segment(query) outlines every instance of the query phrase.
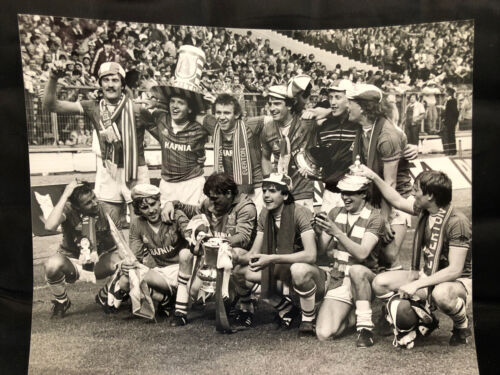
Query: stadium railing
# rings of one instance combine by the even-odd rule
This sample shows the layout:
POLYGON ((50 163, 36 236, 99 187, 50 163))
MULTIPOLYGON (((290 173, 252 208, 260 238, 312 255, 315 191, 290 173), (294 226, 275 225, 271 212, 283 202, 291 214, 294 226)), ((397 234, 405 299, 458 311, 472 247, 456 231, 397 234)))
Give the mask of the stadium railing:
MULTIPOLYGON (((28 141, 31 149, 41 147, 55 147, 65 145, 72 131, 76 130, 77 122, 79 115, 65 115, 47 112, 42 106, 41 96, 40 92, 32 93, 25 91, 25 103, 28 141)), ((266 97, 259 93, 244 93, 236 95, 242 107, 244 117, 250 117, 269 114, 266 97)), ((457 130, 462 131, 468 131, 472 129, 472 90, 457 91, 457 97, 460 114, 457 130)), ((409 91, 404 93, 394 93, 399 114, 399 121, 397 125, 404 129, 405 114, 410 95, 415 94, 422 98, 422 91, 409 91)), ((75 100, 79 95, 85 97, 96 88, 71 86, 70 87, 61 87, 58 92, 58 98, 66 100, 75 100)), ((444 105, 445 99, 444 94, 435 94, 436 106, 444 105)), ((146 146, 158 146, 156 140, 150 136, 146 136, 146 146)), ((428 132, 428 122, 424 118, 421 125, 421 135, 428 132)), ((437 106, 437 125, 439 129, 441 122, 443 110, 437 106)), ((92 126, 88 118, 84 117, 85 130, 92 131, 92 126)), ((311 95, 311 101, 313 105, 318 99, 318 95, 311 95)), ((90 145, 77 145, 81 147, 90 147, 90 145)))

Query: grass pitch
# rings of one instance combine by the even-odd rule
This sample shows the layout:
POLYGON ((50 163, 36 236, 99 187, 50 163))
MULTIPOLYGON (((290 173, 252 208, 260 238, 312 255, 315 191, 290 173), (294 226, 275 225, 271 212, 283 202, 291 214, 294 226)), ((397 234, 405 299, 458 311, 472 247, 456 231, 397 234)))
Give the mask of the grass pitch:
MULTIPOLYGON (((356 334, 349 334, 329 342, 320 342, 314 337, 299 338, 296 329, 284 332, 272 330, 271 324, 273 313, 271 308, 262 304, 257 311, 254 328, 230 335, 216 333, 215 328, 215 316, 213 303, 209 303, 205 309, 190 312, 190 323, 184 327, 169 327, 166 322, 150 322, 133 316, 125 309, 114 315, 105 315, 94 302, 94 296, 102 284, 77 283, 68 287, 68 293, 73 305, 63 320, 49 320, 51 292, 44 287, 42 268, 36 265, 34 273, 35 287, 34 294, 29 374, 200 374, 274 374, 278 373, 355 374, 478 374, 474 339, 468 346, 450 347, 448 343, 452 326, 450 319, 438 311, 440 327, 429 337, 417 343, 413 350, 396 349, 392 345, 392 337, 375 336, 375 345, 370 348, 360 349, 355 346, 356 334)), ((454 193, 456 206, 461 207, 470 218, 470 197, 454 193)), ((411 238, 408 234, 403 249, 403 263, 409 265, 411 238)), ((375 322, 380 314, 380 303, 376 300, 373 307, 375 322)), ((40 242, 35 238, 35 253, 40 242)), ((472 310, 470 305, 467 313, 472 317, 472 310)))

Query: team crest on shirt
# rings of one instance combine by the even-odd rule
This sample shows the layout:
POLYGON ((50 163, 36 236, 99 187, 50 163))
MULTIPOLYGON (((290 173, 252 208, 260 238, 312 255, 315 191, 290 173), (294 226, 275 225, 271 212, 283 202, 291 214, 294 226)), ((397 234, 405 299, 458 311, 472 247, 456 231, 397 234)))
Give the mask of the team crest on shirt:
POLYGON ((144 244, 148 244, 149 242, 149 241, 146 235, 142 235, 142 241, 144 244))

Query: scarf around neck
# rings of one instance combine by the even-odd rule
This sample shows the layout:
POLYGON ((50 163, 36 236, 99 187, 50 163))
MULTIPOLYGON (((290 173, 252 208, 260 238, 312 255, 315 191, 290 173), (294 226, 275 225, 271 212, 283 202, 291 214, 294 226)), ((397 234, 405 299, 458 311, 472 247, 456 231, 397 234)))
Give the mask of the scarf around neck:
POLYGON ((112 114, 107 110, 104 99, 99 102, 100 116, 100 123, 102 130, 111 126, 116 136, 119 141, 111 143, 105 142, 105 148, 103 156, 103 161, 106 168, 108 167, 107 161, 118 165, 121 150, 123 153, 123 165, 125 173, 125 179, 127 182, 137 178, 138 160, 138 150, 133 102, 131 98, 125 93, 112 114))
MULTIPOLYGON (((241 187, 240 192, 248 193, 253 191, 253 169, 249 146, 247 130, 246 126, 242 120, 238 119, 236 122, 233 141, 233 155, 232 160, 234 181, 241 187)), ((215 172, 224 172, 223 160, 222 133, 219 123, 217 123, 214 132, 214 155, 216 159, 214 164, 215 172)))

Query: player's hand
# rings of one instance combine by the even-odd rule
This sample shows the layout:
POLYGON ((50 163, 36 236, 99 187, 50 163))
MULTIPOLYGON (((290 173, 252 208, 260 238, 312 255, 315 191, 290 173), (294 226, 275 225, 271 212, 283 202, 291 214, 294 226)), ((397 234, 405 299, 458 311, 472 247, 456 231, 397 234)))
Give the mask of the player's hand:
POLYGON ((384 225, 384 232, 382 236, 382 239, 385 244, 388 244, 394 240, 395 233, 390 223, 386 221, 384 225))
POLYGON ((164 111, 168 112, 169 108, 168 104, 164 102, 157 99, 156 97, 152 96, 150 99, 145 101, 146 104, 145 107, 148 111, 152 113, 159 110, 160 111, 164 111))
POLYGON ((210 92, 206 92, 205 94, 204 92, 203 99, 213 104, 214 102, 215 104, 216 97, 217 96, 215 96, 211 93, 210 92))
POLYGON ((360 164, 359 167, 354 169, 354 166, 351 166, 350 168, 352 172, 356 175, 367 177, 368 179, 373 180, 377 175, 376 173, 365 165, 364 164, 360 164))
POLYGON ((174 221, 174 210, 175 212, 174 206, 172 201, 167 201, 164 206, 161 212, 161 217, 163 222, 170 224, 174 221))
POLYGON ((56 60, 51 64, 50 69, 50 76, 56 79, 58 79, 66 75, 66 63, 60 60, 56 60))
POLYGON ((407 144, 404 150, 403 151, 403 155, 406 160, 413 160, 417 158, 418 156, 418 146, 413 144, 407 144))
POLYGON ((267 267, 271 264, 271 256, 267 254, 253 254, 250 259, 249 265, 249 269, 253 272, 257 272, 267 267))
POLYGON ((126 259, 122 261, 122 262, 120 265, 120 269, 123 275, 128 276, 131 269, 135 269, 137 267, 138 263, 136 260, 126 259))
POLYGON ((318 107, 316 108, 312 108, 308 109, 303 112, 302 119, 314 119, 318 120, 325 119, 331 112, 331 108, 326 108, 318 107))
POLYGON ((62 195, 64 197, 67 199, 70 197, 73 192, 75 188, 82 185, 82 181, 77 178, 76 178, 70 182, 65 188, 62 195))
POLYGON ((316 215, 315 214, 315 219, 316 225, 317 227, 331 236, 335 236, 339 234, 341 232, 340 230, 334 222, 328 217, 326 213, 322 212, 316 215))
POLYGON ((406 297, 410 298, 415 294, 418 289, 418 287, 415 282, 410 282, 410 283, 403 285, 398 289, 398 292, 402 298, 406 297))

